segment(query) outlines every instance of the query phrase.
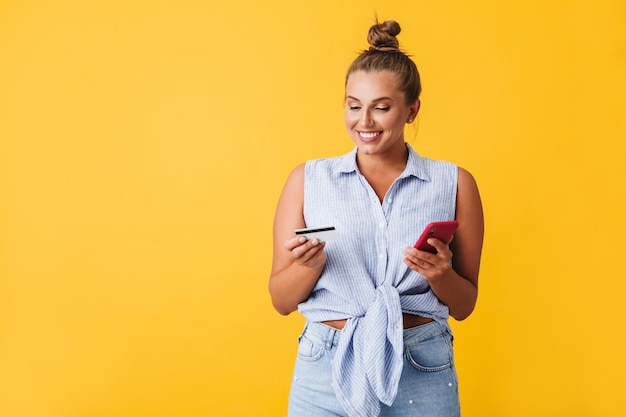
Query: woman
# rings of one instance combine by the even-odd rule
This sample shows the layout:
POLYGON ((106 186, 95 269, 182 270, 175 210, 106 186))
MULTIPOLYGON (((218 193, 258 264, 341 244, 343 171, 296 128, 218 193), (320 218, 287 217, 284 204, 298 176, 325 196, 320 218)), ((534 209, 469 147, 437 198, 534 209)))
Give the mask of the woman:
POLYGON ((483 213, 478 190, 474 179, 467 171, 450 163, 420 157, 404 139, 404 126, 413 122, 419 112, 421 85, 418 71, 412 60, 400 50, 397 38, 401 27, 393 20, 371 26, 368 35, 369 49, 361 53, 347 70, 344 125, 356 146, 349 154, 333 158, 312 160, 295 168, 288 178, 278 203, 274 223, 274 253, 269 289, 275 309, 284 316, 298 309, 307 319, 299 344, 289 400, 289 416, 454 416, 460 414, 456 374, 448 316, 462 321, 472 313, 476 302, 478 276, 483 237, 483 213), (413 248, 414 241, 429 222, 457 219, 459 226, 453 240, 446 242, 431 238, 428 242, 438 250, 435 254, 413 248), (326 242, 293 235, 296 228, 335 226, 339 239, 326 242))

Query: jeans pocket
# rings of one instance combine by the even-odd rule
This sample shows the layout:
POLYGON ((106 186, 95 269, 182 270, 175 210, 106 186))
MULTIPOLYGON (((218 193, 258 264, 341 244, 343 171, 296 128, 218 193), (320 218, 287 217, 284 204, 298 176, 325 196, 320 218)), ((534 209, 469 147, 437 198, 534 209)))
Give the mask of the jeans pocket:
POLYGON ((299 358, 305 361, 315 361, 322 357, 325 349, 325 344, 318 340, 314 340, 307 337, 306 333, 299 337, 299 341, 298 350, 297 354, 299 358))
POLYGON ((438 372, 453 367, 452 337, 448 332, 443 332, 426 339, 406 343, 405 348, 405 354, 408 362, 416 369, 423 372, 438 372))

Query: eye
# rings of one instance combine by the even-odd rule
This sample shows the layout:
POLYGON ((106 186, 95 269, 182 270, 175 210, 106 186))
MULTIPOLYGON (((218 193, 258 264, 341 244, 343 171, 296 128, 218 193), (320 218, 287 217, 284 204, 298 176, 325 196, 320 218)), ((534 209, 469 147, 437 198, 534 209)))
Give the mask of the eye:
POLYGON ((379 106, 375 108, 378 111, 385 112, 389 111, 390 107, 386 106, 387 107, 383 106, 379 106))
POLYGON ((361 108, 360 106, 352 105, 351 106, 350 104, 349 109, 353 111, 360 110, 361 108))

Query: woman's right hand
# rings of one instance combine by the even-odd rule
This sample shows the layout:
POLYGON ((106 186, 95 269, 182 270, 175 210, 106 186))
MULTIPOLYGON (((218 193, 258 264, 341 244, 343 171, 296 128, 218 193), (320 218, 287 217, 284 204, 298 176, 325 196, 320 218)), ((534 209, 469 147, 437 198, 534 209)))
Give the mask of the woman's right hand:
POLYGON ((298 309, 299 303, 307 300, 321 275, 327 260, 327 256, 324 250, 326 244, 318 239, 307 240, 304 236, 294 236, 294 230, 306 227, 304 216, 304 163, 293 170, 288 178, 278 203, 274 219, 273 238, 273 251, 272 266, 269 283, 269 290, 273 305, 280 314, 286 315, 298 309))
POLYGON ((285 242, 285 247, 290 253, 291 258, 293 262, 303 266, 315 269, 319 269, 324 267, 327 259, 326 254, 324 250, 325 242, 320 241, 316 238, 309 240, 302 236, 298 236, 285 242))

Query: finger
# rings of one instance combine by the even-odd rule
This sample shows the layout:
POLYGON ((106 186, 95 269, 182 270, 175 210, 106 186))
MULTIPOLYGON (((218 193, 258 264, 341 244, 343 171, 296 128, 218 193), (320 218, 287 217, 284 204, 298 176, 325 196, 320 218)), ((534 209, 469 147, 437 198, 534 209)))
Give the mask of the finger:
POLYGON ((284 246, 287 250, 291 251, 295 248, 302 245, 307 241, 306 237, 302 236, 298 236, 296 237, 291 239, 285 242, 284 246))
POLYGON ((421 274, 426 274, 428 270, 429 270, 434 266, 426 261, 419 259, 413 259, 406 257, 408 258, 404 258, 404 263, 411 269, 421 274))
POLYGON ((405 261, 408 261, 414 264, 417 259, 416 255, 418 251, 418 250, 412 247, 406 247, 404 251, 405 261))
POLYGON ((406 247, 404 253, 405 257, 409 258, 413 263, 419 263, 423 261, 428 263, 432 263, 436 261, 436 255, 431 253, 432 252, 424 251, 420 250, 413 247, 406 247))
POLYGON ((434 238, 429 238, 431 239, 428 239, 427 243, 434 247, 436 249, 438 254, 442 254, 445 255, 448 251, 449 253, 449 248, 447 244, 438 239, 434 238))
POLYGON ((419 268, 420 269, 427 267, 432 263, 430 257, 435 256, 427 252, 416 249, 412 247, 407 247, 404 252, 405 258, 404 260, 407 265, 413 269, 419 268))
POLYGON ((317 239, 313 239, 307 241, 303 244, 294 248, 292 251, 292 256, 296 259, 305 262, 309 260, 322 250, 324 246, 324 242, 322 242, 317 239))
POLYGON ((405 258, 406 259, 411 262, 411 263, 416 264, 419 262, 420 258, 419 254, 423 251, 421 251, 412 247, 407 247, 404 252, 405 258))

